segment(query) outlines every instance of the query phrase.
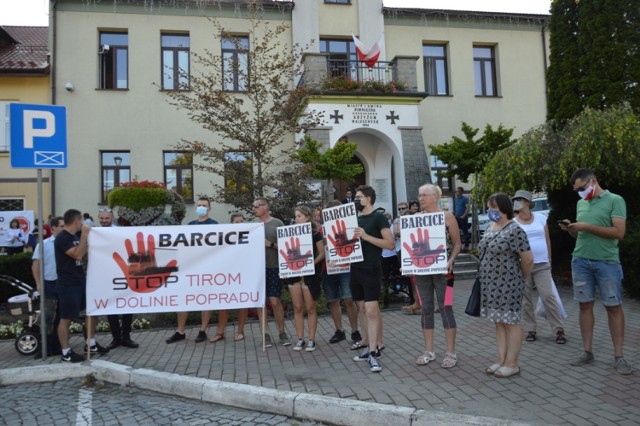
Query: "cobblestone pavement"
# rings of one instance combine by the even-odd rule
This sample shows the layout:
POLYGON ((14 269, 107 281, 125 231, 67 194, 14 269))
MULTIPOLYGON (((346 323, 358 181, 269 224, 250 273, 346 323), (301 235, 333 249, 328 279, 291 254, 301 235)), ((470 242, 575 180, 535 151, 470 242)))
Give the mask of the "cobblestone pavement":
POLYGON ((70 379, 64 381, 6 386, 0 388, 0 398, 3 402, 3 408, 0 412, 0 423, 7 426, 22 425, 89 425, 93 426, 112 425, 212 425, 258 425, 281 426, 289 425, 312 426, 320 423, 304 422, 283 416, 256 412, 207 403, 146 391, 101 382, 88 386, 80 379, 70 379))
MULTIPOLYGON (((484 369, 493 363, 496 355, 495 328, 489 321, 467 316, 463 311, 472 283, 468 280, 456 282, 456 319, 458 326, 457 350, 459 362, 455 368, 448 370, 439 367, 446 348, 440 320, 436 315, 436 362, 423 366, 415 366, 415 358, 424 350, 419 316, 402 314, 397 307, 383 312, 386 348, 380 360, 384 370, 378 374, 369 372, 367 363, 353 363, 347 340, 334 345, 327 342, 335 331, 329 316, 319 318, 317 350, 313 352, 295 352, 289 347, 275 346, 262 353, 257 321, 249 323, 245 329, 246 340, 237 343, 233 341, 235 330, 233 323, 227 327, 225 341, 216 343, 194 343, 198 328, 188 329, 187 340, 168 345, 164 341, 174 330, 153 330, 135 333, 133 337, 140 345, 139 349, 118 348, 100 359, 133 367, 276 389, 430 410, 541 424, 604 425, 640 425, 640 373, 622 377, 613 370, 613 351, 604 308, 597 302, 594 341, 595 363, 582 367, 570 367, 570 360, 582 352, 582 347, 577 319, 578 305, 573 301, 570 288, 561 288, 560 292, 569 316, 565 325, 568 344, 557 345, 547 323, 539 323, 538 342, 524 342, 521 358, 522 374, 511 379, 498 379, 484 375, 484 369)), ((640 303, 625 298, 624 305, 626 320, 625 356, 633 367, 640 368, 640 303)), ((17 354, 11 341, 2 341, 0 345, 0 368, 20 367, 44 363, 17 354)), ((80 353, 82 343, 81 338, 74 337, 71 344, 80 353)), ((105 345, 111 340, 107 334, 97 338, 105 345)), ((292 320, 286 320, 288 334, 294 331, 292 320)), ((48 358, 47 363, 60 363, 59 358, 48 358)), ((273 335, 277 328, 272 320, 269 325, 273 335)), ((212 326, 209 336, 216 330, 212 326)))

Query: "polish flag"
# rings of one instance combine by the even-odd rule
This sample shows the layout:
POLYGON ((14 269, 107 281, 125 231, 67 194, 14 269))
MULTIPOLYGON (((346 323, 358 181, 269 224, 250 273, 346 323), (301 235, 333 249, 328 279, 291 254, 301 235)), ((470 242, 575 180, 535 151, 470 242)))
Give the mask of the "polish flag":
POLYGON ((374 66, 378 60, 381 52, 381 46, 383 35, 381 35, 375 44, 368 51, 360 40, 354 35, 352 35, 353 40, 356 47, 357 55, 359 60, 365 63, 370 68, 374 66))

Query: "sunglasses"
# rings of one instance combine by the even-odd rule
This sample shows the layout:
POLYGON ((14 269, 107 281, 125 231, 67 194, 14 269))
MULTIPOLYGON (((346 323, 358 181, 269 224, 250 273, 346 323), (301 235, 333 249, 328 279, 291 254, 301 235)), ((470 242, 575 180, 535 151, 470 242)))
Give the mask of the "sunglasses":
POLYGON ((398 207, 399 212, 400 211, 403 211, 408 209, 408 207, 398 207))
POLYGON ((586 190, 591 183, 591 179, 589 179, 589 181, 584 185, 580 187, 574 189, 575 192, 581 192, 586 190))
POLYGON ((100 208, 99 211, 99 213, 112 213, 112 209, 108 208, 100 208))

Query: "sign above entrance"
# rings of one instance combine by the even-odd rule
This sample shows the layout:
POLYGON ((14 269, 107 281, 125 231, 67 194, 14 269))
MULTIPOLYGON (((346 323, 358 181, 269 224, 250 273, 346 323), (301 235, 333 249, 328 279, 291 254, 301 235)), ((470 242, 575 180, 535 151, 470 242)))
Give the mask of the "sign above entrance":
POLYGON ((389 105, 375 104, 348 104, 344 106, 348 109, 344 112, 339 109, 334 110, 328 117, 334 122, 331 124, 344 124, 340 121, 345 119, 345 112, 350 112, 350 114, 346 114, 347 118, 347 124, 359 125, 365 127, 382 124, 386 121, 389 124, 396 125, 396 121, 400 121, 400 115, 394 110, 389 110, 389 105))

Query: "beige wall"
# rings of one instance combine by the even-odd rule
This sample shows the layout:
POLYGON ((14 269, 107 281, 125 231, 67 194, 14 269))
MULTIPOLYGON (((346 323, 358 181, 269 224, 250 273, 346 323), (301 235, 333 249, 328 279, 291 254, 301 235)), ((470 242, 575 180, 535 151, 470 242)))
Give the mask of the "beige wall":
POLYGON ((433 42, 447 44, 449 84, 450 96, 430 96, 421 103, 421 112, 424 140, 427 145, 449 142, 454 135, 463 136, 460 129, 462 120, 482 131, 487 123, 496 128, 500 123, 509 128, 515 128, 514 136, 518 136, 531 128, 544 123, 546 112, 544 54, 540 25, 516 25, 487 27, 480 29, 448 24, 439 26, 431 21, 427 26, 386 25, 387 49, 390 56, 399 55, 421 56, 417 64, 419 92, 425 90, 422 56, 422 43, 433 42), (497 60, 498 97, 476 97, 474 87, 473 44, 495 45, 497 60))
MULTIPOLYGON (((81 12, 58 12, 57 85, 62 88, 68 80, 76 87, 73 92, 57 90, 57 104, 67 105, 69 141, 69 169, 56 173, 56 202, 61 210, 72 208, 95 213, 100 208, 100 150, 128 150, 131 154, 131 176, 140 180, 163 181, 163 150, 172 150, 181 139, 215 142, 218 137, 189 120, 185 111, 177 110, 167 102, 168 98, 157 86, 161 80, 161 54, 160 33, 173 31, 189 33, 191 51, 203 54, 206 48, 218 55, 220 51, 220 40, 213 37, 214 29, 209 21, 202 17, 137 14, 89 13, 81 12), (107 29, 127 30, 129 43, 128 66, 129 90, 97 90, 99 31, 107 29)), ((222 182, 218 177, 196 171, 194 178, 194 194, 212 194, 211 181, 222 182)), ((249 34, 248 21, 222 18, 220 24, 238 34, 249 34)), ((226 222, 231 206, 214 206, 213 217, 226 222)), ((188 209, 187 220, 195 217, 194 209, 188 209)), ((282 41, 291 41, 291 32, 286 32, 282 41)), ((192 73, 199 72, 191 61, 192 73)))
MULTIPOLYGON (((38 209, 37 200, 37 169, 13 169, 10 165, 10 152, 0 152, 0 198, 25 198, 25 210, 33 210, 36 217, 38 209)), ((48 75, 45 76, 0 76, 0 102, 14 102, 38 104, 50 104, 50 80, 48 75)), ((51 172, 43 169, 42 178, 46 181, 43 185, 43 214, 46 218, 51 212, 51 188, 49 182, 51 172)))

